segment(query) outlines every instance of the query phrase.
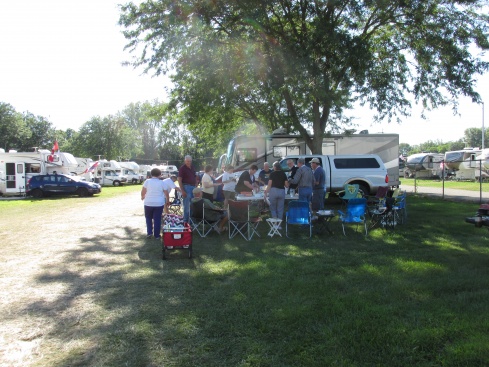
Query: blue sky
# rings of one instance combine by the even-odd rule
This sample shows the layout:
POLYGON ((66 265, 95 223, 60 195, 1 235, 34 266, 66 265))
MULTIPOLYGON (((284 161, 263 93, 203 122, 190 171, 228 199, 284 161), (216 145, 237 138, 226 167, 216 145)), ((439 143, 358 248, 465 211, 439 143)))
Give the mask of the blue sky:
MULTIPOLYGON (((168 83, 164 77, 153 78, 129 67, 124 67, 120 64, 132 56, 124 50, 125 40, 117 23, 119 15, 117 5, 120 1, 108 0, 86 0, 82 1, 58 0, 19 0, 2 2, 0 14, 0 47, 2 51, 0 74, 0 101, 10 103, 19 112, 27 111, 46 117, 59 129, 78 128, 93 116, 104 116, 116 113, 132 102, 159 100, 164 102, 166 95, 164 88, 168 83)), ((450 141, 462 138, 465 128, 482 127, 482 106, 474 104, 469 99, 461 99, 460 103, 459 116, 453 116, 450 107, 428 113, 426 121, 420 118, 420 109, 414 107, 412 117, 404 120, 402 124, 370 124, 370 113, 366 110, 354 111, 358 118, 359 130, 366 129, 370 132, 399 133, 401 143, 417 144, 430 140, 450 141)), ((489 75, 479 79, 478 90, 489 107, 489 75)))

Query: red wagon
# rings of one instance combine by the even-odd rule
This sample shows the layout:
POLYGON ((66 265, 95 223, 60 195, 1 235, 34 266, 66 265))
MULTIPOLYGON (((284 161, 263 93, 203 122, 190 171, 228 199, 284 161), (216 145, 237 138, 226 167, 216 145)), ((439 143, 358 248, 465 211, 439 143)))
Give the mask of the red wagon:
POLYGON ((166 258, 166 251, 181 250, 188 250, 188 257, 191 258, 192 256, 192 231, 188 223, 185 223, 184 227, 169 227, 163 228, 162 242, 162 259, 165 260, 166 258))

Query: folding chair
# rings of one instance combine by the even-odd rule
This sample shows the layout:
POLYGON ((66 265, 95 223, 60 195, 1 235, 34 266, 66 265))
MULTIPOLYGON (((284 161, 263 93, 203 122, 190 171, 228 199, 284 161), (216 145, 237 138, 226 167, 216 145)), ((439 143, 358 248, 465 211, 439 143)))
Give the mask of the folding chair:
POLYGON ((395 219, 397 223, 402 224, 406 223, 407 219, 406 197, 406 193, 404 193, 399 195, 395 198, 393 199, 395 200, 392 207, 392 210, 394 214, 395 219))
POLYGON ((387 186, 379 186, 377 192, 375 196, 366 196, 367 200, 367 204, 368 208, 372 208, 380 204, 384 203, 388 193, 389 193, 390 188, 387 186))
POLYGON ((289 233, 289 225, 296 225, 309 226, 309 237, 313 236, 312 235, 312 218, 310 209, 308 201, 292 200, 288 205, 288 209, 286 213, 286 236, 290 238, 289 233))
POLYGON ((202 237, 206 237, 210 233, 212 229, 218 229, 218 221, 210 221, 205 219, 204 200, 200 199, 201 200, 191 201, 190 210, 190 223, 192 231, 196 231, 202 237))
POLYGON ((255 233, 259 238, 260 236, 257 230, 258 225, 261 221, 261 217, 250 217, 249 207, 247 201, 242 201, 228 200, 228 206, 229 237, 230 239, 234 237, 239 233, 245 240, 250 241, 255 233))
POLYGON ((349 200, 347 204, 346 213, 345 213, 340 210, 338 210, 339 215, 340 213, 339 219, 342 225, 343 232, 346 237, 345 224, 351 223, 359 225, 361 223, 363 223, 365 230, 365 235, 368 235, 367 226, 366 212, 367 208, 367 200, 364 198, 354 198, 349 200))
POLYGON ((348 201, 355 198, 359 198, 363 197, 363 194, 361 190, 360 192, 359 185, 357 184, 345 184, 344 189, 344 190, 337 192, 338 197, 341 199, 344 205, 347 205, 348 201))
POLYGON ((169 203, 168 208, 169 213, 178 215, 183 213, 182 212, 182 201, 180 192, 176 190, 174 190, 174 195, 173 200, 169 203))

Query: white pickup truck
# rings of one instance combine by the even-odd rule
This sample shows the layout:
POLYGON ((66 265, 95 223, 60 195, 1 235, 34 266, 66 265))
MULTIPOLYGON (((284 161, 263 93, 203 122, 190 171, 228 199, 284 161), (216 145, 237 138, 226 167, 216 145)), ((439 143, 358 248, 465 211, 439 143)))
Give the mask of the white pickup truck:
POLYGON ((280 162, 282 168, 286 173, 290 171, 287 165, 287 160, 292 159, 296 165, 298 158, 304 158, 306 166, 310 166, 311 159, 318 158, 326 174, 326 188, 327 192, 333 193, 344 190, 345 184, 358 184, 360 189, 366 195, 375 195, 379 186, 389 186, 389 180, 386 167, 378 155, 370 154, 366 155, 292 155, 284 157, 280 162))

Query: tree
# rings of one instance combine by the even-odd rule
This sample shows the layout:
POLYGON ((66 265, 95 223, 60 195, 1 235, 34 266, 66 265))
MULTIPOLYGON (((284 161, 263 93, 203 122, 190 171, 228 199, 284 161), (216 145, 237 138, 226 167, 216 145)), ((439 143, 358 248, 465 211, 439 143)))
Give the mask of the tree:
MULTIPOLYGON (((472 147, 477 147, 481 148, 482 146, 482 129, 480 128, 469 128, 464 131, 464 136, 465 146, 472 147)), ((484 134, 484 147, 488 147, 487 144, 488 140, 487 136, 487 132, 485 129, 484 134)))
POLYGON ((7 103, 0 102, 0 146, 6 151, 13 149, 22 150, 22 142, 31 137, 30 131, 22 117, 22 115, 15 110, 13 106, 7 103))
POLYGON ((487 71, 488 63, 471 54, 470 47, 488 49, 486 0, 391 0, 387 1, 331 0, 275 0, 204 1, 152 0, 137 5, 130 3, 121 7, 120 24, 128 41, 126 48, 141 55, 131 61, 131 65, 159 74, 173 73, 173 104, 186 110, 189 126, 219 130, 235 128, 235 122, 252 121, 270 130, 280 126, 302 135, 314 153, 320 152, 323 134, 346 129, 351 121, 347 113, 355 101, 368 105, 377 111, 376 119, 397 119, 410 113, 410 96, 428 109, 448 104, 457 105, 457 98, 462 95, 471 97, 473 101, 481 101, 475 89, 475 75, 487 71))
POLYGON ((30 137, 23 139, 20 147, 23 151, 27 151, 35 147, 39 148, 50 149, 53 145, 53 143, 57 138, 55 129, 51 122, 50 122, 45 118, 41 116, 36 116, 30 112, 27 111, 23 113, 23 119, 27 128, 30 130, 30 137))
POLYGON ((113 159, 117 160, 122 157, 127 157, 129 147, 137 145, 137 136, 132 129, 127 126, 122 118, 110 116, 102 118, 98 117, 94 117, 80 128, 79 132, 74 138, 72 144, 72 154, 79 157, 87 157, 98 158, 99 156, 108 160, 113 159))

